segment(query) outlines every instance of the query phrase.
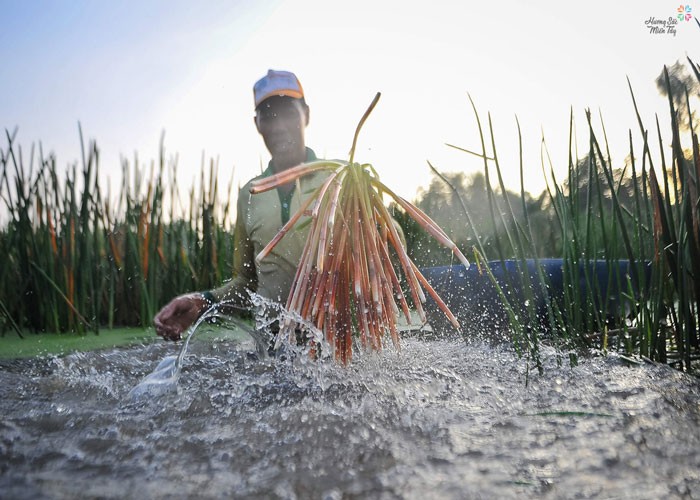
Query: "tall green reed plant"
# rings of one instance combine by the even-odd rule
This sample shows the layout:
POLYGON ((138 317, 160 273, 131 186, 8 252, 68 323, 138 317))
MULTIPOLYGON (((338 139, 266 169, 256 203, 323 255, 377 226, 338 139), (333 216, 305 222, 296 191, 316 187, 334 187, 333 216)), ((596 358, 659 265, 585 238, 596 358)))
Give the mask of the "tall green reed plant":
POLYGON ((140 165, 137 156, 132 164, 122 158, 122 183, 114 197, 109 190, 104 194, 99 172, 100 156, 94 140, 85 147, 81 129, 81 167, 72 164, 64 175, 59 174, 54 155, 44 156, 40 145, 37 158, 33 146, 27 159, 15 139, 16 133, 7 133, 7 149, 0 149, 0 201, 8 211, 0 227, 0 246, 4 251, 5 265, 0 266, 0 327, 4 333, 8 328, 21 335, 23 330, 60 332, 69 331, 98 333, 102 326, 133 325, 148 326, 157 309, 174 295, 195 289, 211 288, 231 276, 233 252, 230 206, 232 183, 224 193, 219 190, 218 167, 213 161, 207 170, 202 163, 200 184, 192 188, 187 201, 183 204, 177 185, 177 161, 171 161, 168 178, 162 139, 159 160, 148 169, 140 165))
MULTIPOLYGON (((613 169, 602 118, 599 133, 587 109, 588 150, 583 158, 578 157, 574 134, 575 127, 572 111, 569 124, 569 158, 566 180, 559 182, 543 139, 542 170, 548 180, 546 192, 559 233, 560 255, 543 255, 537 244, 533 218, 526 203, 521 135, 519 126, 521 196, 523 217, 517 217, 505 189, 490 114, 488 118, 489 145, 476 107, 472 104, 479 132, 481 153, 458 148, 482 158, 490 211, 495 227, 498 220, 503 232, 492 236, 493 248, 487 248, 477 234, 476 261, 483 264, 490 258, 501 262, 504 268, 506 259, 513 259, 518 263, 516 275, 505 273, 506 283, 502 286, 491 276, 509 315, 516 345, 541 369, 539 346, 546 331, 546 340, 569 350, 571 362, 576 362, 575 347, 610 348, 664 362, 669 361, 688 371, 698 354, 698 298, 700 294, 700 281, 693 278, 700 273, 700 201, 698 186, 700 175, 700 154, 693 124, 687 124, 691 145, 685 149, 681 146, 682 128, 673 101, 669 96, 672 138, 672 160, 667 164, 658 118, 656 125, 659 144, 662 176, 657 175, 649 146, 647 129, 643 126, 632 90, 629 86, 643 142, 641 159, 636 157, 632 130, 629 134, 629 163, 622 169, 613 169), (548 293, 550 282, 538 260, 543 257, 560 257, 563 263, 563 294, 559 297, 548 293), (545 312, 534 309, 536 290, 544 290, 545 312), (514 302, 516 288, 523 292, 523 303, 514 302), (534 277, 528 270, 528 261, 535 261, 534 277), (601 264, 607 273, 597 272, 601 264)), ((696 76, 700 79, 700 68, 689 59, 696 76)), ((666 83, 671 94, 667 72, 666 83)))
MULTIPOLYGON (((647 140, 648 136, 635 103, 640 131, 644 138, 644 159, 649 163, 649 181, 651 202, 654 208, 653 229, 655 248, 654 258, 660 271, 658 309, 670 324, 672 335, 667 339, 674 351, 672 361, 682 369, 690 370, 694 360, 698 359, 699 342, 698 333, 698 313, 700 297, 700 283, 697 277, 700 272, 700 196, 698 186, 700 175, 700 150, 687 89, 685 93, 685 102, 688 109, 689 122, 684 126, 679 121, 679 113, 674 104, 668 72, 664 67, 664 77, 668 95, 672 137, 670 163, 663 154, 664 146, 658 121, 656 125, 661 159, 661 182, 654 165, 647 140), (687 130, 686 148, 683 147, 682 130, 687 130)), ((688 58, 695 75, 700 82, 700 73, 696 64, 688 58)))

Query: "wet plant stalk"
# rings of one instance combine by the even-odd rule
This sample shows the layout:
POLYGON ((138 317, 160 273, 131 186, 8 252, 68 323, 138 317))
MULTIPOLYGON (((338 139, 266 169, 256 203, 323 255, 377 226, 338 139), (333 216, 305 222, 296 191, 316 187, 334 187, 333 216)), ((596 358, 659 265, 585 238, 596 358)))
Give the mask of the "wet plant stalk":
MULTIPOLYGON (((422 227, 439 242, 451 250, 466 267, 469 263, 458 248, 428 216, 384 185, 371 165, 354 163, 354 154, 360 129, 379 99, 378 93, 358 125, 353 140, 349 162, 335 161, 318 161, 299 166, 255 182, 251 188, 251 193, 259 193, 293 181, 302 176, 324 171, 327 179, 256 258, 261 261, 281 239, 304 217, 311 218, 309 233, 286 305, 288 310, 296 313, 324 331, 338 361, 348 363, 352 358, 353 337, 357 336, 363 349, 380 350, 386 337, 398 348, 399 344, 397 322, 400 310, 411 323, 410 310, 390 255, 395 252, 419 317, 425 322, 424 303, 426 299, 424 289, 433 297, 455 327, 460 328, 457 320, 410 259, 394 222, 383 202, 383 195, 391 197, 422 227)), ((283 321, 279 337, 294 341, 296 324, 289 319, 283 321)))

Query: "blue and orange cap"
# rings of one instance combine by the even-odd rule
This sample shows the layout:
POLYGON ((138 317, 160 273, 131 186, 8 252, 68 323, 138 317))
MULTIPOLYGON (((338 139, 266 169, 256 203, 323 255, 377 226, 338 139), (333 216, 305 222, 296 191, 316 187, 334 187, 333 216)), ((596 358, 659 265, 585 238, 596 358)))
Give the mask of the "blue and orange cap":
POLYGON ((294 73, 286 71, 279 71, 270 69, 266 75, 255 83, 254 88, 254 99, 256 108, 266 99, 273 96, 286 96, 298 99, 304 98, 303 90, 299 80, 294 73))

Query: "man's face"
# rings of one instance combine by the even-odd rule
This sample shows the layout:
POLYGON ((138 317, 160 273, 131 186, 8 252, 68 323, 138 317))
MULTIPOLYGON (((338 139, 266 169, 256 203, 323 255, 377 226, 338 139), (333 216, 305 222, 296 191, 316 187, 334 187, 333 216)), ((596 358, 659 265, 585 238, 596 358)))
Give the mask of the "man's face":
POLYGON ((259 132, 262 136, 267 147, 273 157, 297 153, 304 148, 304 130, 308 121, 308 108, 299 100, 282 96, 273 96, 262 102, 256 110, 255 122, 259 132))

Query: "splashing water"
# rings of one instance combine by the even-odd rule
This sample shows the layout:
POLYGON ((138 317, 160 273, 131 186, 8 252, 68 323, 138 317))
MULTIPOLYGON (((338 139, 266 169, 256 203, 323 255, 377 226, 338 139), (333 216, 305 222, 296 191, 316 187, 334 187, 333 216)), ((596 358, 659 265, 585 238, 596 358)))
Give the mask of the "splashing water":
POLYGON ((330 354, 330 347, 320 331, 297 314, 287 310, 280 304, 254 293, 249 293, 255 314, 256 326, 253 328, 233 315, 241 309, 230 302, 223 301, 213 305, 189 328, 185 336, 185 340, 178 355, 169 355, 162 359, 155 369, 130 391, 129 396, 134 399, 158 396, 164 393, 176 390, 184 359, 194 335, 203 325, 217 323, 222 327, 241 330, 249 335, 255 343, 256 352, 259 357, 264 358, 271 354, 308 355, 309 346, 293 346, 280 335, 272 345, 273 338, 272 327, 277 323, 287 320, 297 324, 302 338, 311 339, 325 358, 330 354))
POLYGON ((621 358, 590 353, 575 368, 559 361, 563 354, 543 347, 544 376, 531 375, 526 386, 527 365, 509 346, 447 338, 427 341, 409 335, 401 339, 401 351, 358 353, 347 368, 328 360, 312 361, 308 356, 260 357, 248 330, 233 331, 220 310, 215 324, 203 322, 188 335, 187 349, 166 343, 49 358, 0 361, 0 497, 11 498, 273 498, 692 498, 700 492, 700 381, 664 366, 651 364, 630 365, 621 358), (152 397, 131 397, 131 390, 158 364, 165 380, 176 376, 176 390, 165 390, 152 397))

